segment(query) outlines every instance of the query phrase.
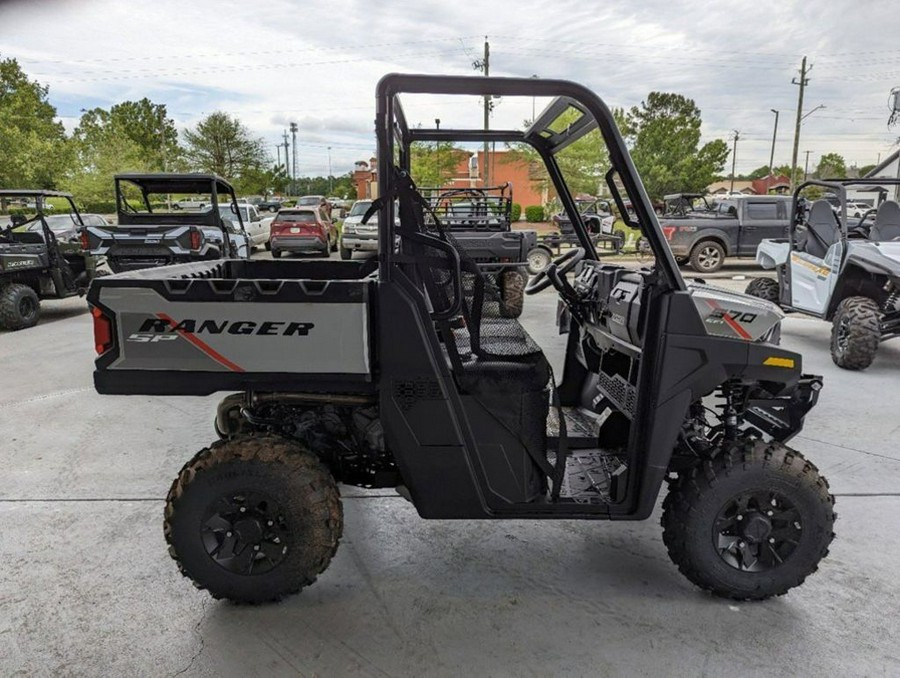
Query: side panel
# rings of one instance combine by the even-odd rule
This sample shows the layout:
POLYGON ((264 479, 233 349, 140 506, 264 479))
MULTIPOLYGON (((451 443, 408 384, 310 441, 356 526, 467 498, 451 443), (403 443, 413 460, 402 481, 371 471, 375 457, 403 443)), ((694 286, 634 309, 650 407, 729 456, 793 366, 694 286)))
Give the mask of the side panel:
POLYGON ((830 298, 838 277, 843 247, 840 241, 830 247, 824 259, 820 259, 804 252, 792 252, 790 256, 792 306, 820 315, 825 313, 830 298))
POLYGON ((113 370, 158 370, 205 371, 368 374, 370 370, 368 339, 368 309, 366 303, 324 303, 196 302, 166 299, 153 289, 116 287, 100 289, 99 302, 116 316, 118 356, 106 369, 113 370))

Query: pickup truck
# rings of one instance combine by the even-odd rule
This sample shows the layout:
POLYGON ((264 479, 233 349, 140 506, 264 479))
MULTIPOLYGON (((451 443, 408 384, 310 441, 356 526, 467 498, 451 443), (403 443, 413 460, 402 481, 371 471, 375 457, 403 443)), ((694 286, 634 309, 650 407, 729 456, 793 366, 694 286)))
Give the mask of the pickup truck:
POLYGON ((511 230, 512 187, 508 183, 500 186, 482 188, 422 189, 428 200, 433 214, 466 254, 486 273, 494 278, 500 293, 503 317, 516 318, 522 313, 524 288, 528 278, 527 255, 538 246, 536 230, 511 230))
POLYGON ((728 198, 718 201, 710 212, 687 212, 683 214, 666 214, 660 218, 662 228, 671 250, 679 264, 688 264, 699 273, 713 273, 721 268, 726 256, 739 257, 754 257, 758 246, 763 239, 786 238, 790 221, 791 201, 790 196, 744 196, 728 198))
POLYGON ((245 229, 242 212, 246 215, 249 206, 238 206, 232 186, 222 178, 211 174, 184 174, 158 173, 154 174, 122 174, 115 177, 118 225, 114 227, 88 226, 84 232, 87 248, 93 256, 105 256, 112 271, 117 272, 195 261, 226 258, 248 258, 252 243, 245 229), (173 207, 174 211, 166 211, 164 196, 169 193, 206 193, 208 207, 201 212, 185 212, 173 207), (228 199, 220 202, 222 195, 228 199))

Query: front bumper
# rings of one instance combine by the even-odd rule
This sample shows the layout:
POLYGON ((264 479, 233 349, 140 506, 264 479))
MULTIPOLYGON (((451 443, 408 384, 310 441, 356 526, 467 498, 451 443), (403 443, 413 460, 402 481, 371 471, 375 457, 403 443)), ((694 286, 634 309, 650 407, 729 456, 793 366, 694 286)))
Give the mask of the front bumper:
POLYGON ((376 251, 378 248, 378 242, 379 238, 377 233, 370 234, 360 233, 347 233, 342 236, 341 247, 355 251, 376 251))

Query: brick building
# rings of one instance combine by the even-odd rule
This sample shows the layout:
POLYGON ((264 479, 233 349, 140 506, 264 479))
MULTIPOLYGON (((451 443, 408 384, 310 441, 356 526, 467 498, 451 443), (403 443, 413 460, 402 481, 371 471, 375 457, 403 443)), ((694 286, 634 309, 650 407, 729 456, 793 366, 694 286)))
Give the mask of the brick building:
MULTIPOLYGON (((524 207, 545 204, 550 196, 546 188, 541 187, 541 182, 535 180, 535 168, 530 167, 528 162, 516 157, 505 150, 495 150, 488 153, 490 183, 494 186, 506 183, 512 184, 513 201, 524 207)), ((462 151, 456 154, 456 160, 452 169, 447 171, 442 188, 466 188, 483 187, 483 173, 484 151, 480 150, 476 152, 462 151)), ((367 161, 357 161, 352 175, 357 192, 357 199, 370 199, 378 196, 377 161, 374 157, 367 161)))

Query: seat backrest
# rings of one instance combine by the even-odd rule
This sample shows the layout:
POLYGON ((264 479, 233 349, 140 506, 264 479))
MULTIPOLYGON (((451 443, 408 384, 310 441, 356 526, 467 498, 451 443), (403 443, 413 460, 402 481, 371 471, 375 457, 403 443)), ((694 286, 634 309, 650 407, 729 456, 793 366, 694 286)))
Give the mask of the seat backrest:
POLYGON ((869 239, 873 241, 880 242, 895 240, 900 238, 900 204, 892 200, 887 200, 880 205, 877 212, 874 224, 870 230, 869 239))
POLYGON ((825 200, 817 200, 811 206, 807 220, 807 234, 804 249, 807 253, 818 258, 824 258, 830 246, 840 239, 840 231, 836 216, 830 203, 825 200))

